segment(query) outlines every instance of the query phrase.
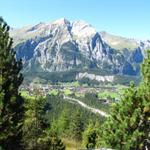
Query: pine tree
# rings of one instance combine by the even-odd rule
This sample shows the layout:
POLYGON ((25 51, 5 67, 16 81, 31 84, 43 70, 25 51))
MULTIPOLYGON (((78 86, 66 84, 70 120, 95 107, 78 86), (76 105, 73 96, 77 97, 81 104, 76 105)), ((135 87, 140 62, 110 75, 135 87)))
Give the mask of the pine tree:
POLYGON ((34 150, 34 149, 39 150, 64 150, 65 148, 65 147, 62 142, 61 139, 58 138, 57 134, 54 132, 49 131, 49 125, 47 121, 44 116, 45 116, 47 104, 45 98, 43 98, 38 89, 35 89, 34 91, 34 95, 32 98, 28 99, 26 99, 25 104, 26 111, 25 112, 25 116, 23 128, 23 141, 25 149, 29 149, 34 150))
POLYGON ((78 112, 75 114, 74 115, 72 119, 72 121, 70 125, 70 131, 72 135, 73 138, 78 141, 81 141, 82 137, 83 127, 84 125, 81 117, 80 112, 78 112))
POLYGON ((28 149, 38 149, 42 146, 44 146, 44 145, 48 147, 49 145, 48 146, 48 141, 46 141, 42 143, 41 141, 44 141, 41 139, 45 138, 46 134, 45 132, 44 132, 47 126, 48 126, 45 119, 44 120, 44 115, 45 99, 40 96, 40 91, 36 89, 34 92, 34 97, 32 97, 28 99, 26 99, 25 104, 25 110, 26 108, 25 114, 23 128, 23 143, 25 148, 28 149), (40 143, 37 142, 40 141, 40 143), (47 145, 45 145, 46 143, 47 145))
POLYGON ((55 132, 51 132, 49 135, 50 141, 50 145, 49 150, 65 150, 65 146, 61 140, 61 138, 60 140, 58 136, 55 132))
POLYGON ((143 148, 144 149, 149 148, 150 150, 150 50, 148 50, 147 53, 147 57, 144 61, 142 65, 142 69, 143 81, 139 87, 138 93, 142 100, 142 106, 143 104, 142 111, 143 109, 143 114, 140 125, 140 130, 144 132, 143 136, 141 138, 141 144, 143 148))
POLYGON ((96 147, 96 143, 98 138, 98 133, 99 125, 98 124, 94 125, 91 121, 83 133, 83 146, 89 149, 90 148, 95 148, 96 147))
POLYGON ((13 49, 12 48, 13 40, 9 36, 9 27, 4 21, 1 17, 0 20, 0 146, 5 149, 8 150, 14 150, 21 149, 21 145, 22 133, 21 129, 22 125, 22 121, 24 112, 23 104, 24 102, 18 91, 19 87, 21 84, 23 80, 22 74, 20 72, 22 68, 22 64, 21 60, 17 61, 15 57, 15 53, 13 49))
POLYGON ((135 87, 133 83, 132 82, 129 88, 125 90, 124 94, 120 102, 116 103, 112 108, 111 115, 107 120, 103 127, 102 137, 103 141, 100 142, 99 145, 104 145, 111 148, 122 150, 131 150, 129 149, 136 150, 145 150, 150 147, 150 51, 148 51, 148 55, 146 59, 144 61, 142 65, 142 70, 143 80, 139 86, 140 87, 135 87))
POLYGON ((70 118, 69 111, 66 107, 66 109, 64 109, 59 118, 57 123, 58 125, 59 134, 64 137, 67 136, 68 136, 68 135, 70 131, 69 132, 70 120, 71 122, 70 118))

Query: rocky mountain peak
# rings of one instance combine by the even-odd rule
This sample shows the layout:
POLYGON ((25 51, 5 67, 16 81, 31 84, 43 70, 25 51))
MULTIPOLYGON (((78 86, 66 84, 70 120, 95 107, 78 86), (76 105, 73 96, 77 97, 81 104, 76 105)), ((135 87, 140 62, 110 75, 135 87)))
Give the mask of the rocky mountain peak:
POLYGON ((96 34, 96 30, 89 24, 84 21, 80 20, 81 21, 74 21, 72 24, 72 33, 80 38, 83 37, 83 38, 92 36, 92 35, 96 34))
POLYGON ((74 69, 83 70, 97 70, 99 73, 104 72, 116 74, 120 74, 135 75, 139 73, 140 65, 143 59, 144 55, 144 50, 150 47, 150 41, 141 42, 143 41, 138 42, 133 39, 129 39, 109 34, 106 32, 101 33, 96 31, 94 27, 84 21, 75 21, 71 22, 64 18, 62 18, 55 21, 46 23, 40 23, 36 25, 32 26, 28 26, 18 29, 11 29, 10 34, 14 40, 14 48, 17 53, 17 58, 22 58, 24 63, 24 71, 38 72, 40 71, 44 72, 45 71, 51 72, 60 71, 68 71, 74 69))
POLYGON ((57 20, 56 20, 50 23, 55 24, 62 25, 66 24, 66 25, 70 24, 70 21, 65 18, 61 18, 57 20))

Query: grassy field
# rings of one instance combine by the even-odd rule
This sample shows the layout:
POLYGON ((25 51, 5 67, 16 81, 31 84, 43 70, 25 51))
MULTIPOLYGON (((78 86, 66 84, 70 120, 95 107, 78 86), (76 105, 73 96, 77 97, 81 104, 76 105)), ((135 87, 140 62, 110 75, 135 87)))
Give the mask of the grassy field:
POLYGON ((117 98, 118 100, 119 96, 118 92, 114 91, 116 92, 112 91, 114 92, 106 90, 102 92, 100 92, 98 93, 98 97, 101 98, 105 98, 103 99, 108 98, 116 99, 117 98))
POLYGON ((120 99, 120 98, 123 93, 125 88, 127 88, 127 86, 118 85, 114 86, 114 88, 116 90, 112 90, 106 89, 102 91, 98 92, 98 98, 103 99, 108 99, 106 98, 111 99, 120 99))
POLYGON ((55 96, 57 96, 59 93, 59 91, 54 89, 50 91, 49 94, 55 96))
POLYGON ((27 91, 21 91, 20 94, 21 92, 21 96, 27 99, 35 99, 35 95, 29 95, 29 92, 27 91))
POLYGON ((66 147, 66 150, 77 150, 81 148, 81 143, 80 142, 76 142, 75 140, 65 138, 63 139, 62 140, 66 147))
POLYGON ((69 89, 65 89, 63 92, 65 96, 71 95, 72 93, 73 92, 69 89))

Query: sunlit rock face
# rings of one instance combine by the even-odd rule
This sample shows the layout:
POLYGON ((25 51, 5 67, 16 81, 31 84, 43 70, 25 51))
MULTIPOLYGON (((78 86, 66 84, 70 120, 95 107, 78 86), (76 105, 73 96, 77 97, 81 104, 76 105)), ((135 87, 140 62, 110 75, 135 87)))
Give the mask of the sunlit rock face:
POLYGON ((82 73, 78 73, 76 76, 76 79, 79 80, 85 78, 87 78, 91 80, 95 80, 101 82, 113 82, 114 80, 114 76, 110 75, 112 76, 103 76, 92 74, 90 74, 86 72, 82 73))
POLYGON ((32 26, 28 26, 18 29, 11 29, 10 35, 14 40, 14 51, 16 49, 17 59, 22 58, 24 65, 24 71, 29 71, 36 72, 40 71, 44 72, 67 71, 74 69, 78 69, 82 70, 87 69, 95 69, 99 71, 102 70, 107 70, 107 73, 116 74, 136 75, 139 73, 140 65, 145 55, 145 49, 148 49, 150 46, 150 41, 139 41, 127 39, 120 37, 113 37, 113 35, 109 35, 105 32, 98 32, 89 24, 83 21, 77 21, 71 22, 64 18, 47 23, 40 23, 36 25, 32 26), (127 42, 127 44, 123 44, 127 42))

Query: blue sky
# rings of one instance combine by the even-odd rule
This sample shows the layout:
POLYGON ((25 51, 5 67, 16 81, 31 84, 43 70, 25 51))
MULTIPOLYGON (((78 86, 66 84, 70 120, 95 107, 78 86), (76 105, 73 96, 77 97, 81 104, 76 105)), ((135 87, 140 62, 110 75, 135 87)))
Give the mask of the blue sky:
POLYGON ((0 8, 0 14, 7 22, 10 26, 15 27, 20 27, 31 24, 35 24, 41 22, 46 22, 58 19, 63 17, 70 20, 84 20, 89 23, 93 25, 98 31, 106 31, 110 33, 127 37, 131 38, 146 39, 150 39, 150 0, 0 0, 1 7, 0 8))

